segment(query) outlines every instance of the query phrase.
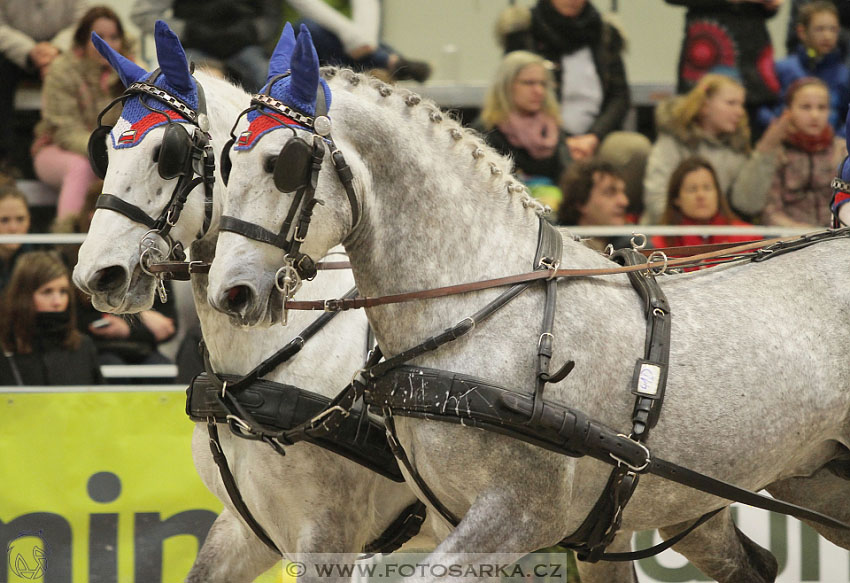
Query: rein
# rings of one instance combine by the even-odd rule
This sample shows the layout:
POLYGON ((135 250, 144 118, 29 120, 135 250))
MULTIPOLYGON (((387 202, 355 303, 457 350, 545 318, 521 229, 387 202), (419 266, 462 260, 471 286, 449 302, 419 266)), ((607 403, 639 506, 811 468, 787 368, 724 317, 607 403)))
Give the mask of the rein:
MULTIPOLYGON (((649 270, 659 274, 673 267, 699 266, 703 262, 719 258, 736 259, 744 257, 746 252, 755 252, 750 255, 754 261, 760 261, 772 255, 811 244, 827 238, 850 235, 850 227, 841 229, 821 231, 806 235, 771 239, 739 244, 708 252, 672 259, 650 260, 648 263, 604 268, 579 268, 561 269, 555 267, 508 276, 411 292, 407 292, 382 296, 313 300, 291 300, 284 298, 283 309, 302 310, 319 310, 331 312, 387 305, 425 299, 431 299, 511 285, 549 279, 615 275, 649 270)), ((647 254, 660 253, 663 250, 644 250, 647 254)))

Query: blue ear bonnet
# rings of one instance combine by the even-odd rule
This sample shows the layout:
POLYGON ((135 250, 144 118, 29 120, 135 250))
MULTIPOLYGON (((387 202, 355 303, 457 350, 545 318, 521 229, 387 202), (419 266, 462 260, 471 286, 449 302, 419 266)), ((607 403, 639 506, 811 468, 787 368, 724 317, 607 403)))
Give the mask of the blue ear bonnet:
MULTIPOLYGON (((331 104, 332 94, 328 84, 320 77, 318 57, 308 29, 302 24, 297 40, 291 25, 287 22, 270 61, 267 83, 263 88, 262 93, 269 96, 296 111, 309 117, 327 116, 331 104)), ((247 115, 250 128, 236 145, 236 149, 247 149, 252 147, 261 136, 272 130, 288 126, 305 127, 297 121, 261 106, 260 109, 252 109, 247 115)))
MULTIPOLYGON (((148 72, 113 49, 96 34, 92 32, 92 41, 96 49, 108 60, 119 75, 126 88, 136 82, 146 82, 162 89, 181 100, 194 111, 199 111, 199 96, 196 82, 190 73, 188 61, 178 38, 163 21, 156 21, 155 40, 160 71, 153 79, 153 72, 148 72)), ((136 146, 151 129, 173 121, 190 123, 179 114, 162 101, 145 95, 136 95, 125 100, 121 117, 110 132, 114 148, 126 148, 136 146)))

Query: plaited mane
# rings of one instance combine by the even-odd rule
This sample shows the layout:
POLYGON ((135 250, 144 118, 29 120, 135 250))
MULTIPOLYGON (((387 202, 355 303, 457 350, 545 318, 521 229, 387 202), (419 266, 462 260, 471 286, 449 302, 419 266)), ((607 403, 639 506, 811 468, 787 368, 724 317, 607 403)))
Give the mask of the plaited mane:
POLYGON ((484 141, 478 132, 464 127, 449 113, 442 112, 433 100, 421 97, 409 89, 390 85, 367 74, 356 73, 349 69, 334 67, 322 67, 321 74, 333 91, 342 90, 356 95, 362 94, 384 107, 393 107, 399 110, 406 108, 414 108, 422 113, 411 117, 419 122, 424 129, 430 124, 439 124, 451 138, 453 144, 452 155, 470 155, 473 168, 489 181, 494 190, 504 190, 512 199, 516 199, 526 208, 533 209, 536 214, 541 215, 547 213, 551 210, 532 197, 527 188, 513 176, 513 163, 511 159, 501 155, 488 145, 484 141), (384 99, 375 101, 373 91, 384 99))

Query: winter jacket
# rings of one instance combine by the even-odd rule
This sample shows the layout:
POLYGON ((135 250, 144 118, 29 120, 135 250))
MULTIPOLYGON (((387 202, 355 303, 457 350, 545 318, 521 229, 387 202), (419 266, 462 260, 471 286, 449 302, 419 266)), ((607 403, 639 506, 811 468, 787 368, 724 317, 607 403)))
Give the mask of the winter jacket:
MULTIPOLYGON (((781 87, 783 98, 792 83, 800 78, 810 76, 819 78, 827 84, 830 94, 830 112, 829 123, 839 136, 844 136, 844 124, 850 100, 850 69, 845 63, 839 49, 818 59, 809 56, 804 46, 800 47, 795 53, 776 63, 776 71, 781 87)), ((781 113, 783 105, 771 108, 763 108, 759 113, 759 122, 764 126, 781 113)))
POLYGON ((65 31, 71 32, 89 7, 87 0, 3 0, 0 4, 0 52, 21 68, 28 69, 31 65, 28 61, 28 54, 38 42, 53 41, 56 36, 65 31))
POLYGON ((808 152, 787 142, 783 144, 779 165, 768 192, 767 202, 762 219, 764 224, 783 226, 815 225, 825 227, 831 226, 832 222, 830 203, 832 196, 831 180, 836 176, 837 170, 846 153, 846 147, 843 139, 836 137, 828 148, 814 152, 808 152))
POLYGON ((590 47, 594 64, 602 86, 603 99, 599 114, 587 133, 598 135, 600 141, 611 132, 622 128, 624 119, 630 108, 630 91, 622 58, 625 43, 623 37, 617 28, 603 19, 593 5, 588 2, 583 12, 572 20, 553 13, 549 0, 540 0, 534 8, 514 7, 502 14, 500 25, 500 34, 505 53, 517 50, 525 50, 538 54, 551 61, 555 67, 554 73, 558 88, 556 93, 560 96, 562 79, 561 60, 563 56, 585 47, 590 47))
POLYGON ((747 92, 747 104, 755 106, 776 103, 780 86, 774 73, 774 57, 772 42, 766 27, 766 20, 775 16, 777 10, 758 3, 744 2, 740 3, 727 0, 664 0, 669 4, 688 7, 685 19, 685 31, 678 68, 678 94, 686 94, 704 74, 711 72, 721 73, 725 70, 740 77, 747 92))
MULTIPOLYGON (((61 55, 52 63, 45 78, 42 94, 42 120, 36 125, 35 134, 34 153, 45 144, 53 143, 65 150, 87 156, 87 147, 90 134, 97 126, 98 113, 113 99, 121 94, 124 88, 113 69, 79 56, 74 51, 61 55)), ((111 114, 117 116, 121 111, 117 107, 111 114)))
POLYGON ((672 111, 676 98, 660 103, 656 109, 656 124, 659 134, 649 154, 644 181, 644 212, 641 224, 657 224, 666 208, 668 183, 673 171, 684 159, 694 156, 701 156, 711 163, 716 173, 721 190, 735 210, 746 217, 754 217, 760 215, 764 207, 768 188, 773 178, 777 163, 777 155, 755 151, 748 154, 745 141, 738 135, 717 138, 705 135, 695 123, 687 128, 676 127, 672 118, 672 111))
POLYGON ((24 385, 28 386, 45 385, 49 386, 62 385, 86 385, 103 384, 103 378, 100 371, 96 349, 91 338, 83 335, 79 348, 72 350, 64 348, 56 339, 46 339, 30 353, 0 356, 0 386, 18 385, 9 359, 12 359, 24 385))

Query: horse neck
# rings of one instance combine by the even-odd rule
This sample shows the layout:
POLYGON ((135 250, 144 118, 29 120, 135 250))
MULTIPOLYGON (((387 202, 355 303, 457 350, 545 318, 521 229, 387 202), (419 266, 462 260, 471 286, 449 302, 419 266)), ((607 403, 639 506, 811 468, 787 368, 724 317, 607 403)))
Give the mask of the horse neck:
POLYGON ((358 270, 357 281, 362 293, 370 295, 430 287, 514 273, 531 269, 535 251, 540 205, 529 198, 526 190, 511 175, 510 162, 485 145, 481 139, 441 113, 431 101, 407 105, 410 93, 400 89, 383 96, 380 82, 364 80, 352 87, 344 71, 334 79, 333 133, 353 148, 368 172, 371 186, 363 195, 364 214, 361 226, 346 246, 358 270))

